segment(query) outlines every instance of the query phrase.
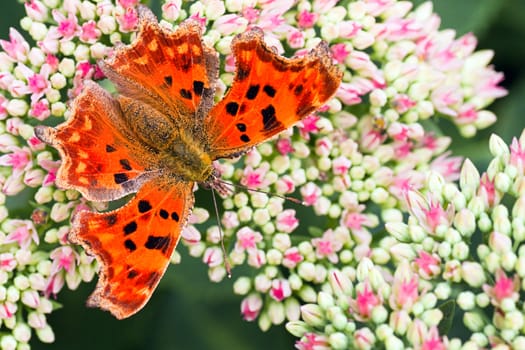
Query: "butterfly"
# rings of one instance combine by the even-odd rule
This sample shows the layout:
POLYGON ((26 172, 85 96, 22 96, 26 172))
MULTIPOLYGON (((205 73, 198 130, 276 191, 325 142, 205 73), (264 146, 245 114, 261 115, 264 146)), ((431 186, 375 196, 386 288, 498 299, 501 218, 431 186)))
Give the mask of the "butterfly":
POLYGON ((235 61, 234 81, 223 99, 213 105, 219 69, 219 60, 217 52, 203 43, 200 25, 191 20, 184 21, 174 31, 159 25, 153 13, 146 6, 139 6, 139 30, 135 40, 129 45, 120 44, 108 58, 99 62, 99 67, 115 86, 119 94, 114 96, 94 82, 86 81, 83 90, 72 102, 70 118, 58 127, 37 126, 34 133, 42 141, 58 149, 62 162, 57 174, 56 185, 61 188, 78 190, 89 201, 112 201, 136 192, 128 203, 118 209, 105 212, 79 211, 73 216, 68 241, 80 245, 98 260, 100 267, 98 284, 86 304, 107 310, 119 319, 131 316, 146 304, 166 269, 194 203, 193 189, 195 183, 213 186, 217 177, 213 164, 216 159, 236 157, 293 125, 328 101, 336 91, 342 78, 342 73, 333 63, 327 44, 322 42, 304 57, 288 59, 280 56, 266 44, 261 29, 253 28, 233 38, 231 48, 235 61))

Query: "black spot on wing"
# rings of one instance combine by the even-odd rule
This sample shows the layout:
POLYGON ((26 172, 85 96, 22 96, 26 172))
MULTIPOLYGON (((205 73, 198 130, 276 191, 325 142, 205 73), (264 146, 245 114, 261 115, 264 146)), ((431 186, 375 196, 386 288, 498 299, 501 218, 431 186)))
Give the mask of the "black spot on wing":
POLYGON ((135 243, 130 239, 126 239, 124 243, 125 248, 126 248, 131 252, 135 251, 137 248, 135 243))
POLYGON ((237 81, 241 81, 245 79, 249 76, 250 72, 250 68, 247 66, 241 66, 237 67, 237 71, 236 78, 239 80, 237 81))
POLYGON ((171 219, 177 222, 178 222, 180 218, 179 217, 178 213, 176 212, 172 212, 171 215, 171 219))
POLYGON ((242 123, 238 123, 237 122, 236 127, 240 132, 245 132, 247 128, 246 129, 246 124, 242 123))
POLYGON ((132 168, 129 162, 129 160, 125 159, 120 159, 119 161, 123 169, 128 170, 132 170, 132 168))
POLYGON ((108 214, 104 216, 104 218, 106 222, 109 226, 113 226, 117 221, 117 215, 115 214, 108 214))
POLYGON ((270 104, 265 108, 261 110, 262 119, 263 123, 263 130, 266 131, 270 131, 276 128, 281 127, 282 127, 282 123, 278 121, 275 113, 276 113, 274 106, 270 104))
POLYGON ((237 114, 239 107, 238 103, 234 102, 230 102, 226 104, 226 112, 231 115, 234 116, 237 114))
POLYGON ((167 219, 169 218, 169 214, 168 211, 164 210, 166 209, 162 209, 159 211, 159 215, 162 217, 160 218, 167 219))
POLYGON ((134 221, 132 221, 130 222, 124 226, 123 230, 125 235, 127 235, 131 234, 137 230, 137 223, 134 221))
POLYGON ((304 88, 302 84, 298 84, 300 85, 295 86, 294 91, 293 91, 296 96, 300 95, 303 91, 304 88))
POLYGON ((157 236, 150 235, 147 239, 145 246, 147 249, 151 249, 160 250, 164 253, 165 253, 170 243, 171 239, 170 235, 166 236, 157 236))
POLYGON ((152 209, 152 207, 149 201, 147 200, 140 200, 138 204, 138 209, 140 213, 144 213, 152 209))
POLYGON ((116 150, 116 148, 110 145, 106 145, 106 148, 105 149, 107 153, 115 152, 116 150))
POLYGON ((114 175, 114 180, 116 184, 120 184, 125 182, 128 181, 128 176, 124 173, 117 173, 115 174, 114 175))
POLYGON ((201 96, 204 88, 204 83, 201 81, 194 81, 193 84, 193 88, 196 95, 201 96))
POLYGON ((191 91, 190 91, 186 89, 182 89, 179 91, 182 98, 188 99, 192 99, 192 95, 191 91))
POLYGON ((250 100, 252 100, 256 98, 259 92, 260 86, 259 84, 255 85, 250 85, 250 86, 246 94, 246 98, 250 100))
POLYGON ((248 135, 244 134, 243 133, 240 137, 240 140, 246 143, 250 141, 250 139, 248 135))
POLYGON ((165 76, 164 78, 164 82, 169 86, 171 87, 173 82, 173 80, 172 76, 165 76))
POLYGON ((263 91, 270 97, 274 97, 276 93, 275 87, 274 89, 271 85, 266 85, 263 87, 263 91))

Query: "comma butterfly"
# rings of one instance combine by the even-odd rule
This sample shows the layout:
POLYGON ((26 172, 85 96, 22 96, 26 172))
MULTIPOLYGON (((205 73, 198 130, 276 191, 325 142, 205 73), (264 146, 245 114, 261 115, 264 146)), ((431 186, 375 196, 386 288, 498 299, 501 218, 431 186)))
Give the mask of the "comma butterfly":
POLYGON ((117 88, 119 95, 115 97, 95 83, 86 81, 83 92, 73 101, 70 119, 57 127, 38 126, 35 130, 37 137, 58 149, 62 162, 57 174, 56 185, 62 188, 79 190, 86 199, 93 201, 111 201, 136 192, 135 196, 121 208, 106 212, 81 211, 74 215, 69 240, 82 246, 99 260, 101 269, 98 283, 87 304, 107 310, 119 319, 126 318, 140 310, 149 299, 166 269, 194 203, 193 189, 195 182, 213 186, 216 179, 213 163, 217 159, 237 156, 293 125, 330 99, 339 86, 342 74, 333 63, 326 43, 321 43, 304 57, 288 59, 278 55, 264 43, 262 30, 254 28, 236 36, 231 43, 236 67, 233 84, 223 99, 213 106, 219 64, 217 52, 203 43, 199 24, 187 19, 174 31, 160 26, 152 12, 144 6, 139 6, 139 33, 132 44, 118 46, 109 58, 98 63, 101 69, 117 88))

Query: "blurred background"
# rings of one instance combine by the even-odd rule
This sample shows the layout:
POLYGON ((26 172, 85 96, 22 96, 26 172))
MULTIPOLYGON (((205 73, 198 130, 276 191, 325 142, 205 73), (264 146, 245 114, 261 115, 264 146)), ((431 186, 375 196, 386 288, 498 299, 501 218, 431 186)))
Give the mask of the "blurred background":
MULTIPOLYGON (((64 308, 52 313, 48 320, 56 334, 56 343, 48 345, 42 344, 36 339, 32 341, 33 349, 96 349, 100 350, 177 349, 235 350, 240 349, 293 349, 294 339, 281 327, 274 327, 262 334, 255 323, 244 322, 240 316, 240 297, 233 295, 231 279, 216 285, 208 281, 207 270, 201 262, 187 256, 184 248, 178 250, 183 254, 182 264, 170 267, 148 305, 138 314, 126 320, 118 321, 108 314, 97 309, 85 308, 85 300, 94 288, 94 283, 81 285, 78 291, 69 291, 65 287, 58 297, 64 308)), ((525 0, 434 0, 434 9, 442 18, 442 28, 454 28, 458 36, 472 31, 479 40, 478 49, 491 49, 495 51, 493 63, 498 71, 504 72, 506 78, 503 84, 509 91, 509 95, 493 104, 490 109, 498 115, 498 122, 490 128, 479 133, 475 139, 463 141, 454 128, 444 123, 443 128, 454 138, 453 149, 456 154, 467 156, 483 167, 488 156, 488 138, 491 133, 497 133, 507 142, 520 134, 525 125, 525 44, 525 0)), ((3 0, 0 13, 0 38, 7 39, 9 26, 16 26, 23 13, 23 6, 16 0, 3 0)), ((161 7, 157 0, 154 7, 161 7)), ((424 1, 413 1, 418 4, 424 1)))

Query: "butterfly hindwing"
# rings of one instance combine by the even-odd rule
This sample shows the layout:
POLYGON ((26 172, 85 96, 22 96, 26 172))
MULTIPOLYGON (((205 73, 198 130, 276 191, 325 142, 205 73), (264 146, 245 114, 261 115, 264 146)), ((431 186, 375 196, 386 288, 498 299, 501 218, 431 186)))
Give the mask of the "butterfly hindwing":
POLYGON ((233 83, 226 95, 210 112, 205 122, 205 126, 208 133, 212 158, 221 158, 240 153, 262 142, 288 128, 322 105, 334 94, 340 83, 342 74, 333 63, 326 43, 321 43, 304 57, 288 59, 278 55, 264 43, 262 31, 255 28, 237 36, 232 43, 232 51, 235 59, 236 71, 233 83))
POLYGON ((104 213, 85 211, 78 212, 73 221, 73 229, 69 236, 70 241, 81 245, 91 254, 97 257, 101 267, 99 280, 95 290, 88 300, 88 306, 100 307, 111 312, 119 319, 127 317, 135 313, 148 301, 167 267, 174 249, 178 242, 183 227, 193 205, 193 182, 175 182, 167 178, 157 178, 144 184, 134 198, 124 206, 116 210, 104 213))
POLYGON ((205 115, 213 103, 214 86, 218 70, 218 58, 214 52, 203 44, 201 37, 201 29, 195 21, 184 21, 176 30, 172 31, 160 26, 152 12, 147 7, 139 6, 139 31, 137 37, 131 45, 118 47, 111 58, 100 62, 100 67, 106 75, 117 87, 120 93, 128 97, 148 103, 162 113, 173 118, 175 123, 179 122, 177 115, 194 116, 197 111, 205 115))
POLYGON ((37 126, 34 133, 43 141, 56 147, 60 152, 62 163, 57 174, 56 184, 62 188, 75 189, 81 192, 87 199, 102 201, 114 200, 137 190, 141 183, 147 176, 143 160, 139 156, 139 144, 133 137, 124 131, 130 128, 125 123, 119 103, 105 90, 95 83, 87 81, 82 93, 76 98, 72 108, 71 115, 67 122, 55 128, 44 126, 37 126))

